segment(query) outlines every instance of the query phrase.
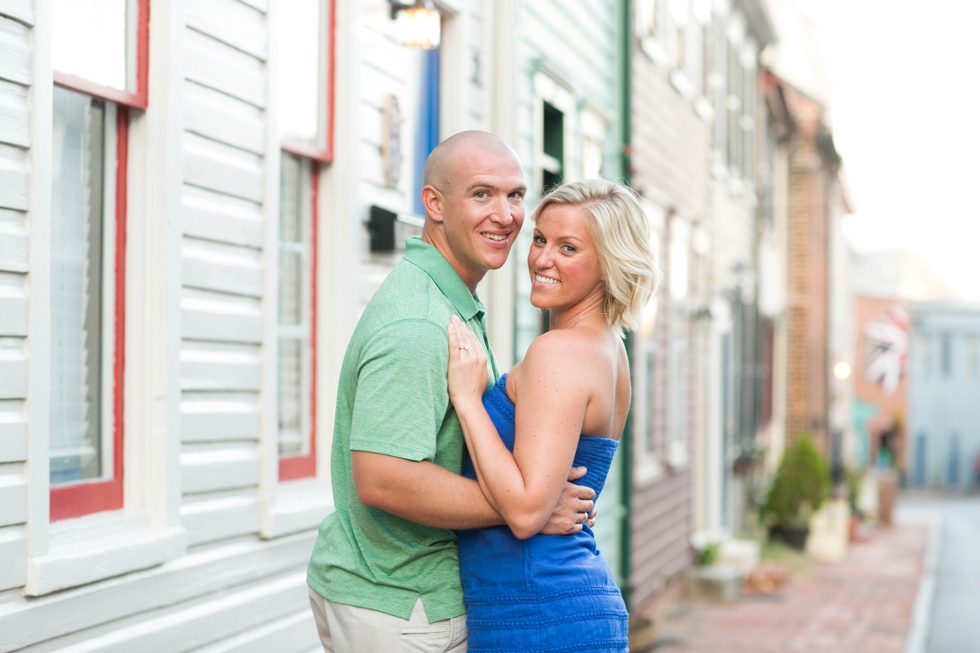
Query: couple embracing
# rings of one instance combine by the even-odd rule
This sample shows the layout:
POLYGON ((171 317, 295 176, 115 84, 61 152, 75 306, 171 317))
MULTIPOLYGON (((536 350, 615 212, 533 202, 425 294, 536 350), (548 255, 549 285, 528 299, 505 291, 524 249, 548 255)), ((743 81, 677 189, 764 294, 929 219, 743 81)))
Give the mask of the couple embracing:
POLYGON ((627 651, 628 617, 623 600, 592 533, 594 502, 601 490, 626 421, 630 400, 629 366, 621 329, 632 327, 655 286, 656 271, 648 224, 632 192, 608 181, 592 180, 560 186, 541 200, 532 217, 533 238, 528 257, 532 305, 550 311, 550 330, 533 342, 521 364, 501 375, 487 341, 484 308, 474 292, 487 271, 502 267, 524 221, 525 180, 519 158, 509 146, 488 133, 470 131, 451 136, 434 150, 425 165, 422 194, 426 215, 422 238, 408 240, 404 259, 388 277, 365 309, 346 352, 338 392, 331 465, 335 511, 322 522, 308 571, 311 604, 324 650, 349 653, 420 651, 627 651))

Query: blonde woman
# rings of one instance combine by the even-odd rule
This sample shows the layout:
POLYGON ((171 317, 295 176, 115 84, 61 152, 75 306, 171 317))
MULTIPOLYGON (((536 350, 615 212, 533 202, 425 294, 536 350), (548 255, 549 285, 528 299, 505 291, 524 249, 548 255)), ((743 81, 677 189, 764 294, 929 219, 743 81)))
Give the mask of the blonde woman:
POLYGON ((599 496, 625 424, 631 397, 628 359, 622 339, 623 328, 635 328, 640 312, 655 289, 657 275, 648 222, 635 196, 628 189, 608 181, 592 180, 563 185, 544 197, 535 211, 533 239, 528 256, 532 305, 550 311, 550 331, 535 340, 523 360, 488 390, 485 358, 475 336, 455 317, 449 327, 449 392, 467 442, 466 474, 477 479, 486 498, 508 525, 459 532, 459 561, 467 613, 469 651, 627 651, 628 617, 620 592, 587 524, 572 536, 538 535, 553 510, 571 467, 584 466, 589 471, 578 483, 592 487, 599 496))

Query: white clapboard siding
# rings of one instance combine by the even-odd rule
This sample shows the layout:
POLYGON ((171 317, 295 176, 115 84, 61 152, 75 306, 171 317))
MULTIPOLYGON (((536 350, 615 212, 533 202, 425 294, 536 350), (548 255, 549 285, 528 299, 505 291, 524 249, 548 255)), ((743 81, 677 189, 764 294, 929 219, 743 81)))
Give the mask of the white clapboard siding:
POLYGON ((0 209, 0 271, 17 272, 28 272, 28 252, 29 242, 27 233, 24 227, 24 215, 17 211, 9 211, 0 209))
POLYGON ((255 343, 260 343, 262 338, 262 312, 259 300, 252 298, 185 289, 181 299, 181 332, 185 338, 201 340, 255 343))
POLYGON ((27 460, 27 423, 22 400, 10 400, 4 401, 0 400, 0 463, 17 462, 27 460))
POLYGON ((252 105, 191 81, 186 81, 184 87, 184 126, 187 131, 236 147, 259 154, 264 153, 265 143, 265 127, 262 110, 252 105))
POLYGON ((257 402, 254 394, 238 394, 196 393, 184 392, 180 406, 181 416, 181 434, 183 442, 210 442, 226 440, 254 441, 259 439, 260 429, 260 420, 257 402))
MULTIPOLYGON (((27 541, 24 526, 10 526, 0 529, 0 591, 22 586, 26 584, 27 551, 27 541)), ((14 650, 12 649, 3 649, 8 638, 6 632, 0 627, 0 632, 4 632, 4 637, 0 639, 0 650, 14 650)))
POLYGON ((0 15, 9 16, 29 25, 33 25, 34 21, 33 0, 0 0, 0 15))
POLYGON ((184 286, 201 289, 257 297, 262 295, 262 265, 260 254, 257 250, 195 239, 185 238, 182 244, 182 278, 184 286))
POLYGON ((263 241, 263 227, 259 205, 251 201, 242 200, 192 186, 184 186, 182 200, 184 233, 189 236, 251 247, 260 247, 263 241))
POLYGON ((194 81, 250 103, 258 107, 264 107, 266 100, 266 86, 263 61, 194 30, 187 30, 185 44, 186 50, 185 67, 187 79, 194 81))
POLYGON ((204 344, 185 340, 181 350, 181 386, 184 390, 239 391, 258 391, 260 387, 260 370, 261 364, 258 347, 250 345, 236 345, 213 343, 204 344))
MULTIPOLYGON (((21 598, 0 602, 0 651, 11 651, 120 619, 187 602, 249 584, 266 577, 289 573, 304 568, 313 545, 314 534, 301 534, 263 542, 256 538, 226 544, 192 553, 154 568, 91 584, 69 592, 61 592, 30 600, 21 598)), ((0 529, 0 550, 8 533, 17 529, 0 529)), ((133 651, 141 651, 143 647, 133 647, 133 651)), ((255 619, 256 626, 265 621, 255 619)))
MULTIPOLYGON (((17 21, 0 15, 0 79, 6 80, 24 85, 29 85, 31 81, 31 57, 30 34, 29 28, 17 21)), ((2 5, 7 3, 2 3, 0 7, 0 12, 17 17, 14 11, 2 5)), ((21 3, 8 3, 12 5, 21 3)), ((23 4, 31 4, 29 1, 23 4)))
POLYGON ((271 651, 278 653, 304 653, 312 649, 322 651, 312 611, 307 607, 299 612, 247 631, 218 644, 197 649, 192 653, 267 653, 271 651))
POLYGON ((186 6, 186 23, 189 28, 202 32, 223 43, 249 54, 264 61, 267 55, 267 43, 265 37, 265 14, 237 0, 196 0, 186 6))
POLYGON ((23 277, 19 275, 6 275, 0 272, 0 336, 27 336, 28 304, 26 292, 23 281, 23 277))
POLYGON ((0 142, 27 147, 30 142, 30 117, 27 99, 27 88, 21 85, 0 80, 0 142))
POLYGON ((23 340, 19 338, 0 338, 0 399, 19 399, 27 397, 27 380, 28 369, 27 360, 23 345, 23 340))
POLYGON ((188 132, 184 137, 184 174, 186 183, 233 196, 260 202, 264 198, 262 156, 219 143, 188 132))
POLYGON ((0 527, 25 523, 27 516, 27 485, 21 471, 23 465, 19 463, 0 464, 0 527))
POLYGON ((197 493, 246 487, 257 485, 259 472, 259 458, 255 445, 234 443, 220 444, 205 444, 197 445, 184 443, 180 457, 183 493, 197 493))
POLYGON ((79 653, 83 651, 90 653, 179 653, 220 641, 239 633, 246 624, 264 624, 309 608, 304 570, 249 584, 232 592, 210 596, 131 617, 24 649, 24 653, 79 653))
POLYGON ((12 146, 0 144, 0 208, 14 209, 24 211, 29 208, 29 173, 26 162, 27 154, 26 150, 12 146))
POLYGON ((187 531, 188 545, 192 545, 224 540, 237 536, 257 533, 260 528, 260 507, 256 490, 250 489, 245 491, 225 492, 211 496, 205 495, 186 495, 180 509, 181 523, 187 531))

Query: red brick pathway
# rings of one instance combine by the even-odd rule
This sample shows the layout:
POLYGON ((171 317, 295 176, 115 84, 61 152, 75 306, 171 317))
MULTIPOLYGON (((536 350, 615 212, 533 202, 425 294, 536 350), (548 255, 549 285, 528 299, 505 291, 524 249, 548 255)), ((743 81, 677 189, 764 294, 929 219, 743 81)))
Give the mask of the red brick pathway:
POLYGON ((870 541, 853 545, 845 559, 834 563, 815 564, 812 579, 792 580, 777 595, 744 597, 736 604, 677 604, 658 625, 655 653, 902 653, 922 566, 928 531, 923 526, 901 525, 874 534, 870 541))

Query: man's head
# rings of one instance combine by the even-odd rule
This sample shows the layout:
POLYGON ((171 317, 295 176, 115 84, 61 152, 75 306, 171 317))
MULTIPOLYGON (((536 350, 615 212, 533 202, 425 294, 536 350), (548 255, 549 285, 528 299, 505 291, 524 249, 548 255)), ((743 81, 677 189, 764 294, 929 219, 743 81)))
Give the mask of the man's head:
POLYGON ((423 239, 437 248, 451 264, 472 292, 488 270, 501 268, 505 261, 524 221, 524 197, 526 190, 522 166, 514 150, 498 138, 486 132, 466 131, 451 136, 433 150, 425 165, 421 195, 426 214, 423 239))

